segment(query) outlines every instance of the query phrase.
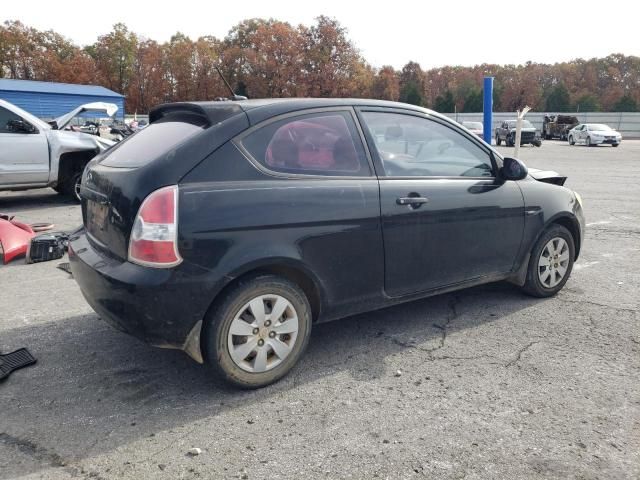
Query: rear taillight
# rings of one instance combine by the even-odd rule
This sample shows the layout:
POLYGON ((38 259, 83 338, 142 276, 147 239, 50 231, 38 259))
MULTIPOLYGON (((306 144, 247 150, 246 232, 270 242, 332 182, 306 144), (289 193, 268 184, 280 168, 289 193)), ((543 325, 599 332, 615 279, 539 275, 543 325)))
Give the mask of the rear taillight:
POLYGON ((158 268, 165 268, 177 265, 182 261, 177 246, 178 186, 168 186, 155 191, 148 196, 143 202, 134 221, 129 244, 128 258, 132 263, 158 268))

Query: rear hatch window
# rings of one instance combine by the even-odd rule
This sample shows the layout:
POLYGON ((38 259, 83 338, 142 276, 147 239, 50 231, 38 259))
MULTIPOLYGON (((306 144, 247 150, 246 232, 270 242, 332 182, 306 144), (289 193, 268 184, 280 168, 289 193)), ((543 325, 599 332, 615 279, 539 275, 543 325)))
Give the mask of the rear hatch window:
POLYGON ((137 168, 145 165, 179 145, 200 132, 207 126, 200 116, 185 114, 169 116, 151 124, 127 138, 110 151, 100 163, 105 166, 119 168, 137 168))

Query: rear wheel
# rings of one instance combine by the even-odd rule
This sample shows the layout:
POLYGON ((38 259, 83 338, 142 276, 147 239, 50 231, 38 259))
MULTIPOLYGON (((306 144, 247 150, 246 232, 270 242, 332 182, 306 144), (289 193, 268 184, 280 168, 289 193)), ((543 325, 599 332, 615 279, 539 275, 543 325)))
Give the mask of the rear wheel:
POLYGON ((501 145, 502 141, 499 136, 500 135, 496 135, 496 145, 499 146, 501 145))
POLYGON ((575 248, 572 235, 566 228, 560 225, 553 225, 543 233, 534 246, 530 257, 526 280, 523 289, 528 294, 538 297, 549 297, 554 295, 563 288, 571 273, 575 256, 575 248))
POLYGON ((515 142, 511 135, 508 135, 506 138, 506 145, 509 147, 513 147, 515 143, 515 142))
POLYGON ((220 300, 208 315, 203 340, 207 361, 218 375, 235 385, 245 388, 259 388, 275 382, 288 373, 301 357, 309 340, 312 320, 310 307, 306 296, 298 286, 283 278, 271 275, 263 275, 242 280, 220 300))

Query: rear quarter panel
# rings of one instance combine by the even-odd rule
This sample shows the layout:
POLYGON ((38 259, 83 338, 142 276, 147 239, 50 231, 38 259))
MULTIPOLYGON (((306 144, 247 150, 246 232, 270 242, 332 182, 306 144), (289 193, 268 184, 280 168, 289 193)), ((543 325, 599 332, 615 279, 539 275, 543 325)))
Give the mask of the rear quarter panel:
POLYGON ((179 247, 185 263, 196 266, 205 284, 209 285, 212 300, 224 285, 246 272, 266 266, 287 265, 302 271, 314 281, 321 297, 321 321, 364 310, 370 302, 381 297, 383 281, 383 252, 380 222, 379 189, 376 178, 319 178, 305 177, 287 178, 270 176, 257 170, 230 142, 209 157, 181 182, 179 205, 179 247))

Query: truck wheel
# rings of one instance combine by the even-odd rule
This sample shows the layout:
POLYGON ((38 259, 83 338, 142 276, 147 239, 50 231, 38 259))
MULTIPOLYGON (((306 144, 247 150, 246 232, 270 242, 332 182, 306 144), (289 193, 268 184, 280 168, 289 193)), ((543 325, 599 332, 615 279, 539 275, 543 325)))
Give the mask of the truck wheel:
POLYGON ((207 362, 219 376, 231 383, 244 388, 259 388, 273 383, 288 373, 301 357, 309 340, 312 319, 310 306, 304 292, 295 284, 283 278, 272 275, 261 275, 242 280, 230 291, 225 294, 207 315, 202 342, 207 362))
POLYGON ((500 135, 496 135, 496 145, 499 146, 501 145, 502 141, 499 136, 500 135))
POLYGON ((512 139, 511 135, 508 135, 506 138, 506 145, 509 147, 513 147, 515 144, 514 139, 512 139))
POLYGON ((82 176, 82 171, 75 173, 65 180, 57 185, 54 190, 60 194, 70 197, 79 203, 81 201, 80 192, 80 188, 82 176))

